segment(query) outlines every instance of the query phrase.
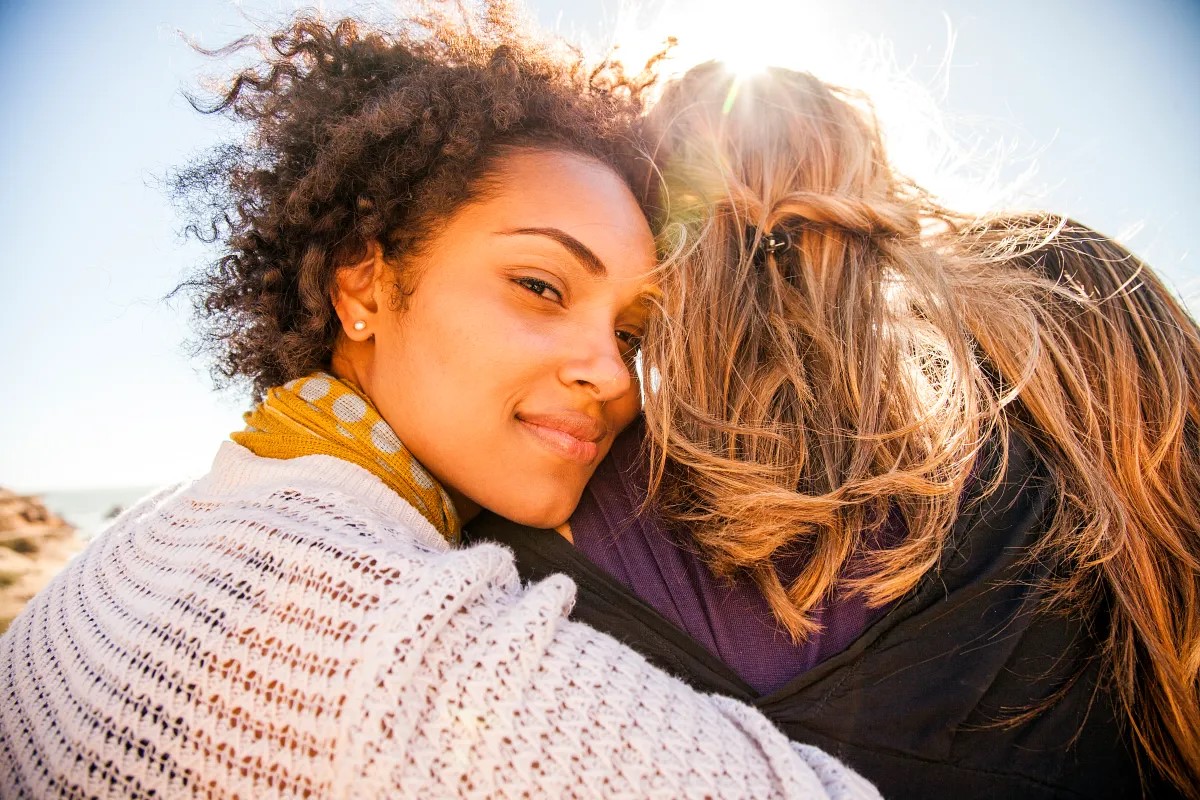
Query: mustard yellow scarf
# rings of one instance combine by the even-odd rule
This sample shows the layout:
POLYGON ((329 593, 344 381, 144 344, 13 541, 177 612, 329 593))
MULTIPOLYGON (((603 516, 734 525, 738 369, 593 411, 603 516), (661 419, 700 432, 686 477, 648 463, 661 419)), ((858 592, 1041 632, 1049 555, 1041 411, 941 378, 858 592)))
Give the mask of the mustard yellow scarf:
POLYGON ((442 488, 416 460, 362 392, 351 383, 324 373, 316 373, 270 390, 262 403, 244 416, 246 430, 232 433, 232 439, 260 457, 286 459, 319 454, 340 458, 365 468, 411 504, 448 540, 457 542, 461 527, 451 501, 442 488))

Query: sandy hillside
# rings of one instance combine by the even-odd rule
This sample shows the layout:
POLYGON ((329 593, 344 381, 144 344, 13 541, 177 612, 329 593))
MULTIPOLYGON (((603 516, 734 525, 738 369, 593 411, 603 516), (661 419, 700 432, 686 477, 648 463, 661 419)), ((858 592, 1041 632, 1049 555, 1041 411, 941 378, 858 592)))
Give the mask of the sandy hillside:
POLYGON ((47 509, 37 497, 20 495, 0 488, 0 632, 4 631, 30 598, 40 590, 72 557, 83 549, 84 544, 71 525, 47 509))

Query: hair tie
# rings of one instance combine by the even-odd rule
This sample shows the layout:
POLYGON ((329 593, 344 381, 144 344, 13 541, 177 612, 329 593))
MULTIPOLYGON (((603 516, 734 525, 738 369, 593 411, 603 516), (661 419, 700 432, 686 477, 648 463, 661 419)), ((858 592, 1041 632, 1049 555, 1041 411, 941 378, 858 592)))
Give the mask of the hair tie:
MULTIPOLYGON (((763 232, 758 240, 758 244, 754 252, 754 263, 763 263, 768 255, 774 255, 789 249, 793 246, 791 235, 785 230, 763 232)), ((753 241, 760 235, 758 229, 751 227, 748 231, 749 240, 753 241)))
POLYGON ((773 254, 791 248, 792 244, 790 234, 786 231, 769 231, 763 235, 760 245, 760 247, 766 254, 773 254))

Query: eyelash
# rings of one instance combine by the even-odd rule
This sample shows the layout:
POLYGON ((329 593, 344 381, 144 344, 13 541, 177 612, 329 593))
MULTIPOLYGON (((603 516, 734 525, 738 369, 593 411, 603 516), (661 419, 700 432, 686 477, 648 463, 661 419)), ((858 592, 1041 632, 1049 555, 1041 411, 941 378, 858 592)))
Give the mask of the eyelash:
POLYGON ((536 295, 545 299, 560 303, 563 301, 563 294, 549 282, 537 278, 529 277, 515 278, 516 283, 536 295), (548 290, 554 294, 554 298, 546 297, 545 292, 548 290))
POLYGON ((617 338, 621 341, 634 352, 640 349, 642 339, 642 335, 627 331, 618 330, 616 332, 617 338))
MULTIPOLYGON (((554 295, 553 301, 562 304, 563 296, 559 290, 547 281, 532 277, 522 277, 514 279, 516 283, 532 293, 544 299, 552 300, 544 294, 548 291, 554 295)), ((641 335, 629 331, 615 330, 616 336, 628 350, 631 358, 640 350, 642 339, 641 335)))

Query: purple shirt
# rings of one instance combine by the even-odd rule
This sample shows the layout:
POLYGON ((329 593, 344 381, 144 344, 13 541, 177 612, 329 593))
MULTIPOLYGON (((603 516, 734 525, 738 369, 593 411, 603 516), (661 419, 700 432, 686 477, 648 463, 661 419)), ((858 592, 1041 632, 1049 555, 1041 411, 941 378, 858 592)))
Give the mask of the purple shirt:
POLYGON ((608 458, 601 464, 570 521, 575 547, 712 653, 762 695, 769 694, 827 658, 841 652, 888 609, 869 609, 860 596, 842 593, 814 612, 814 617, 824 628, 801 644, 794 644, 786 630, 777 623, 764 597, 750 579, 726 581, 715 577, 686 538, 657 523, 653 514, 636 514, 646 493, 647 474, 644 460, 640 456, 642 426, 636 424, 617 439, 608 458))

